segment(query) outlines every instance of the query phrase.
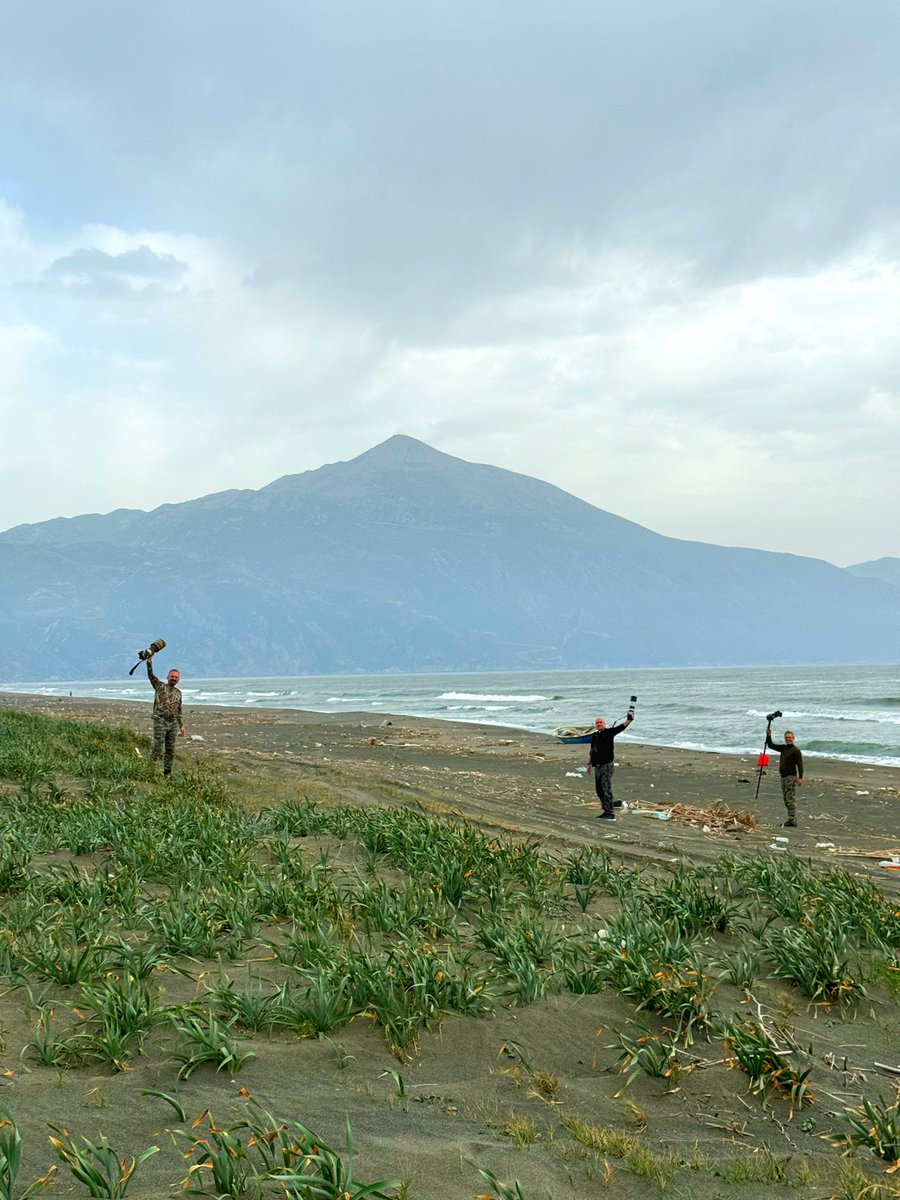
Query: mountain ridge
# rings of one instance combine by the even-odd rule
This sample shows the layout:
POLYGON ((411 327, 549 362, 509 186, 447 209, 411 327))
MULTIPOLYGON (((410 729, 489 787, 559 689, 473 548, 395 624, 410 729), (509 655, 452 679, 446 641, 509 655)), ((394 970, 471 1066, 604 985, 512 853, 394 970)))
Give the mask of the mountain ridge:
POLYGON ((126 509, 15 527, 0 534, 0 679, 111 677, 139 646, 160 634, 191 648, 183 665, 191 674, 284 674, 637 665, 694 665, 786 661, 894 661, 900 657, 900 590, 881 578, 867 578, 815 558, 672 539, 589 504, 553 485, 503 469, 456 458, 399 434, 353 459, 282 477, 259 489, 232 489, 146 511, 126 509))

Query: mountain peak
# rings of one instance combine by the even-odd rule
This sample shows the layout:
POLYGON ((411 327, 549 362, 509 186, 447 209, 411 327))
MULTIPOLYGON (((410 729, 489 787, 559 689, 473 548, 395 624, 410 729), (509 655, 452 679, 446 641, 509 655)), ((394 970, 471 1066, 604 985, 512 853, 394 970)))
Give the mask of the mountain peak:
POLYGON ((396 464, 434 464, 441 461, 456 460, 450 456, 413 437, 403 434, 396 434, 364 452, 351 461, 356 462, 372 462, 396 464))

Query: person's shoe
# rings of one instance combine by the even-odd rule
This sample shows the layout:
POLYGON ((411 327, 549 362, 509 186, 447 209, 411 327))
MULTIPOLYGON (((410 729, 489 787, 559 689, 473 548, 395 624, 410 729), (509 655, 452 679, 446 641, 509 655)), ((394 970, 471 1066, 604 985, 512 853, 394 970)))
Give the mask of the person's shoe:
POLYGON ((783 823, 783 827, 790 828, 797 827, 797 823, 795 819, 789 818, 783 823))
POLYGON ((606 820, 616 820, 613 812, 603 812, 597 815, 597 819, 606 820))
POLYGON ((623 802, 621 801, 614 801, 613 803, 613 807, 616 808, 622 808, 623 806, 623 802))
POLYGON ((171 771, 169 770, 164 770, 163 772, 163 776, 164 778, 172 776, 171 775, 171 771))

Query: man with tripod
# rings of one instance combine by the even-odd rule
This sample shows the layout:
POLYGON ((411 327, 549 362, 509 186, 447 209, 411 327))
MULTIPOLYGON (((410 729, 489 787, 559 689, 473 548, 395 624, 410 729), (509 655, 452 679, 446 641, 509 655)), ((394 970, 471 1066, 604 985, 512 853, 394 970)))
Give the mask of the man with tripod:
POLYGON ((771 726, 769 722, 766 733, 766 746, 771 749, 780 752, 779 772, 781 778, 782 794, 788 818, 784 823, 784 827, 796 827, 796 788, 803 783, 803 760, 801 751, 795 744, 794 732, 785 730, 783 745, 774 743, 771 736, 771 726))
POLYGON ((604 718, 595 719, 595 731, 591 737, 589 761, 587 765, 588 775, 593 771, 595 778, 595 788, 603 810, 598 815, 599 819, 615 820, 614 807, 621 807, 621 802, 614 802, 612 790, 612 778, 614 771, 614 740, 617 735, 627 729, 634 720, 634 707, 632 703, 625 721, 607 728, 604 718))

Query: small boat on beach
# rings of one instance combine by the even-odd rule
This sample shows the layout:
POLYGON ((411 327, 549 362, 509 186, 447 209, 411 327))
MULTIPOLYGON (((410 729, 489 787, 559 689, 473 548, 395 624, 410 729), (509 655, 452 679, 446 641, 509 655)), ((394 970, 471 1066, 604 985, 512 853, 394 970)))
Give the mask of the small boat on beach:
POLYGON ((595 731, 593 727, 579 729, 577 728, 559 728, 554 731, 555 736, 563 743, 570 744, 588 743, 595 731))

